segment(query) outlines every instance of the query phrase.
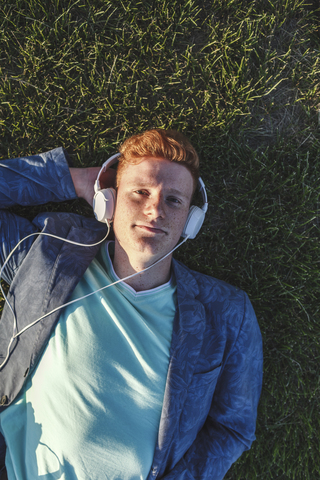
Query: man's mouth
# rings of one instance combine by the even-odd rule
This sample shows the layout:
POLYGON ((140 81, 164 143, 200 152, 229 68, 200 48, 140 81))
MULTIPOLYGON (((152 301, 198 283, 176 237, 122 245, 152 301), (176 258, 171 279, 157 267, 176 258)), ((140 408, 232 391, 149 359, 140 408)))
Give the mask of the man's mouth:
POLYGON ((148 232, 152 234, 166 234, 166 231, 158 227, 156 227, 149 225, 136 225, 136 227, 146 232, 148 232))

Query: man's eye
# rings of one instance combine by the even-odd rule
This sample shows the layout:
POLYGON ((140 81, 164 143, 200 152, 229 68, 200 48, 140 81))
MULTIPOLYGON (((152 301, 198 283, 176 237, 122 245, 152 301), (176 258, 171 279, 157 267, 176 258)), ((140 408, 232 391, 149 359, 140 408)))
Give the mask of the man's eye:
POLYGON ((174 197, 168 197, 167 200, 171 203, 176 204, 180 204, 181 202, 178 198, 174 197))
POLYGON ((137 190, 134 192, 140 195, 148 195, 148 192, 144 190, 137 190))

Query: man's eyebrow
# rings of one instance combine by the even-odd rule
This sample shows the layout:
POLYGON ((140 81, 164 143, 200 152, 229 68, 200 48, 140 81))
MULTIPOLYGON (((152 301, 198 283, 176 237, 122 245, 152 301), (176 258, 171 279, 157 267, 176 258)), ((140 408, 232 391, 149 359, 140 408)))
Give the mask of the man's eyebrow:
POLYGON ((179 190, 173 189, 175 188, 172 188, 168 189, 168 192, 179 196, 184 198, 189 199, 189 196, 188 195, 183 193, 179 190))

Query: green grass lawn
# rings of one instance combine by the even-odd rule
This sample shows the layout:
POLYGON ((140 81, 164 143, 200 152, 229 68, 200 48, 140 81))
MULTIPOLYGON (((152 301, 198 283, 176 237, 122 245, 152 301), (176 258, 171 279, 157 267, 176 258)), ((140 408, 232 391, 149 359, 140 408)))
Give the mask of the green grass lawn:
MULTIPOLYGON (((320 14, 318 0, 126 0, 4 0, 0 4, 0 154, 2 159, 44 151, 62 145, 72 154, 75 166, 100 165, 118 146, 128 135, 153 127, 181 129, 191 140, 201 157, 201 173, 208 191, 209 207, 204 227, 196 239, 186 243, 175 255, 190 267, 238 286, 248 292, 256 312, 264 340, 264 383, 259 409, 256 441, 250 451, 242 456, 225 477, 229 480, 320 479, 320 426, 319 397, 320 317, 319 313, 320 267, 319 179, 320 175, 320 14)), ((80 200, 55 208, 92 213, 80 200)), ((29 209, 21 212, 30 216, 35 213, 29 209)))

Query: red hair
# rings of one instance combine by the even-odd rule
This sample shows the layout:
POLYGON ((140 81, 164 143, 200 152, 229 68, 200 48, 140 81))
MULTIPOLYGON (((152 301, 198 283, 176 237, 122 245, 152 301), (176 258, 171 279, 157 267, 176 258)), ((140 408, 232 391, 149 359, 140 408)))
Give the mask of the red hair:
POLYGON ((194 180, 194 189, 196 188, 199 176, 199 158, 194 148, 186 137, 181 133, 174 130, 152 129, 128 138, 121 146, 119 150, 121 154, 119 158, 119 163, 117 169, 117 176, 116 185, 119 186, 122 173, 128 164, 138 164, 143 157, 148 157, 163 158, 173 162, 181 163, 189 170, 194 180))

